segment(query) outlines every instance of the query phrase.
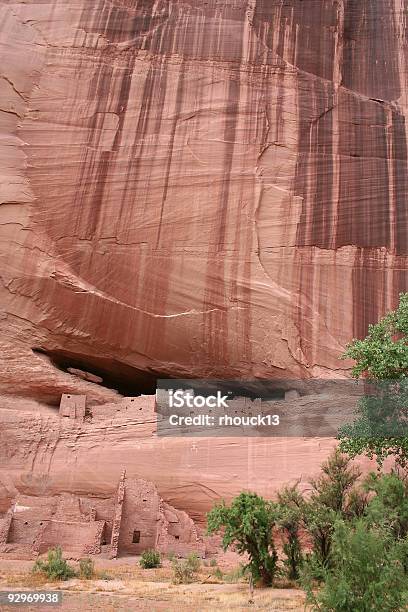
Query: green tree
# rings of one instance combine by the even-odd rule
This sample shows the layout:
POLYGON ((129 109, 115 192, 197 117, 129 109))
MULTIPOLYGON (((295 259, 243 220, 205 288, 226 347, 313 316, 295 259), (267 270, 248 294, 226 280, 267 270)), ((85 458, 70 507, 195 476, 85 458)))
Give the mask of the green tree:
POLYGON ((408 460, 408 438, 405 434, 407 425, 408 401, 406 380, 408 372, 408 293, 401 294, 398 308, 384 316, 378 323, 369 326, 368 335, 364 340, 354 339, 348 346, 342 358, 350 358, 356 361, 351 374, 356 378, 362 377, 367 380, 379 383, 381 391, 381 381, 401 381, 402 387, 394 397, 392 387, 386 388, 387 400, 383 401, 385 396, 362 398, 358 408, 360 417, 355 423, 343 427, 339 433, 341 450, 353 457, 364 453, 370 458, 375 457, 380 466, 388 456, 393 456, 398 465, 405 466, 408 460), (397 403, 401 408, 397 420, 390 418, 390 411, 397 403), (398 430, 395 425, 399 423, 402 427, 398 430), (384 409, 388 412, 383 419, 384 409))
POLYGON ((277 569, 278 556, 275 547, 272 530, 278 518, 277 504, 266 501, 255 493, 244 492, 234 498, 229 507, 223 502, 212 509, 207 515, 208 523, 208 533, 211 534, 223 530, 223 546, 224 550, 233 545, 239 553, 248 553, 249 561, 247 567, 256 583, 260 581, 267 586, 272 585, 277 569))
POLYGON ((300 537, 300 532, 303 524, 304 502, 303 498, 296 485, 290 487, 286 487, 278 493, 278 516, 277 525, 284 536, 283 551, 286 556, 284 561, 289 579, 296 580, 299 578, 299 574, 303 561, 303 556, 300 537))
POLYGON ((308 602, 313 605, 313 609, 323 612, 398 612, 406 609, 406 580, 402 558, 405 554, 406 542, 395 542, 387 532, 369 527, 364 519, 359 518, 354 524, 341 521, 335 522, 332 540, 332 563, 330 567, 323 567, 323 577, 324 586, 316 595, 313 575, 306 566, 302 576, 302 582, 307 594, 308 602))
POLYGON ((369 326, 368 333, 364 340, 354 339, 348 346, 342 358, 350 358, 356 361, 351 374, 356 378, 362 376, 377 380, 393 380, 407 377, 408 371, 408 293, 401 293, 398 309, 387 314, 377 323, 369 326))
POLYGON ((305 502, 303 510, 304 523, 307 530, 312 538, 314 555, 317 563, 325 566, 330 564, 331 545, 335 522, 341 519, 349 519, 364 512, 365 503, 364 497, 355 485, 362 472, 351 464, 351 460, 337 448, 321 466, 322 473, 318 478, 311 481, 312 491, 310 498, 305 502))
POLYGON ((368 505, 366 512, 367 520, 372 524, 388 530, 396 540, 408 538, 408 482, 405 476, 401 478, 397 473, 379 475, 375 474, 370 474, 365 483, 366 490, 371 493, 375 493, 368 505))

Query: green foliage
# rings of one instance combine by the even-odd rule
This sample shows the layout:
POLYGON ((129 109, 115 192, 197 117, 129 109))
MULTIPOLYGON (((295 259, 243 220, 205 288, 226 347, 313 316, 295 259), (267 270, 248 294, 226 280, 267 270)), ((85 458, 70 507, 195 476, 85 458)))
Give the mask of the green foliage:
MULTIPOLYGON (((355 378, 363 377, 367 379, 377 381, 404 380, 408 373, 408 293, 401 293, 398 309, 390 312, 374 325, 370 325, 367 337, 363 340, 354 339, 348 346, 342 358, 351 358, 356 362, 352 372, 355 378)), ((407 411, 405 403, 401 423, 405 424, 404 428, 399 430, 394 424, 391 433, 378 430, 378 423, 383 427, 389 425, 388 420, 381 420, 376 412, 377 408, 371 399, 363 398, 358 407, 360 417, 353 425, 342 428, 339 434, 341 450, 353 457, 364 454, 371 458, 375 456, 380 467, 388 456, 393 456, 397 463, 402 466, 406 466, 408 459, 408 436, 405 436, 407 411)))
POLYGON ((195 574, 200 568, 200 561, 196 554, 192 553, 184 560, 180 560, 174 559, 172 563, 173 571, 173 582, 176 584, 188 584, 192 582, 195 574))
POLYGON ((297 488, 297 485, 290 487, 285 487, 282 491, 278 493, 278 517, 277 524, 281 531, 284 537, 283 551, 286 556, 284 560, 284 565, 287 571, 288 578, 296 581, 299 577, 299 572, 303 562, 303 556, 300 539, 300 532, 304 511, 305 504, 303 499, 297 488))
POLYGON ((194 572, 198 572, 201 566, 201 562, 197 554, 198 553, 193 552, 188 555, 187 560, 187 561, 194 572))
POLYGON ((272 585, 276 573, 278 556, 275 548, 272 531, 278 517, 277 505, 266 501, 255 493, 243 492, 233 500, 230 506, 226 506, 224 502, 214 507, 208 515, 208 534, 223 530, 223 546, 224 550, 233 545, 239 553, 247 553, 249 557, 248 568, 255 582, 261 581, 266 585, 272 585))
POLYGON ((368 505, 366 515, 369 523, 376 526, 387 530, 396 540, 408 538, 408 482, 406 478, 399 477, 397 473, 380 475, 370 474, 365 483, 365 487, 367 491, 376 493, 368 505))
POLYGON ((144 569, 151 569, 155 568, 160 567, 161 563, 161 557, 159 552, 152 549, 150 549, 143 552, 141 556, 140 562, 140 566, 144 569))
POLYGON ((210 561, 210 567, 216 567, 217 565, 217 560, 214 558, 213 557, 210 561))
POLYGON ((32 569, 33 573, 43 573, 51 580, 68 580, 76 575, 75 571, 62 556, 62 551, 60 546, 48 550, 47 557, 47 561, 45 561, 38 559, 35 563, 32 569))
POLYGON ((360 470, 352 465, 350 458, 343 454, 337 447, 328 458, 321 466, 321 474, 317 479, 311 480, 312 490, 311 501, 317 503, 323 507, 331 509, 335 512, 343 513, 347 512, 349 495, 361 474, 360 470))
POLYGON ((87 579, 91 579, 93 578, 95 574, 94 563, 92 559, 88 557, 89 558, 80 559, 79 564, 79 574, 80 578, 87 579))
POLYGON ((310 498, 303 506, 303 518, 305 526, 313 540, 313 552, 319 565, 326 566, 330 564, 331 543, 335 522, 342 518, 350 518, 363 512, 365 504, 364 497, 355 486, 361 472, 351 465, 350 459, 341 453, 339 449, 335 449, 331 456, 322 465, 322 474, 316 479, 311 481, 312 491, 310 498))
POLYGON ((368 335, 364 340, 353 340, 348 346, 343 358, 350 358, 356 361, 352 372, 354 377, 358 378, 362 375, 375 380, 385 380, 398 379, 408 376, 408 293, 401 293, 399 305, 396 311, 391 311, 377 323, 369 326, 368 335))
POLYGON ((402 559, 405 553, 400 542, 396 543, 386 532, 368 527, 364 519, 359 519, 354 523, 346 523, 340 520, 335 523, 332 540, 332 566, 322 568, 323 587, 316 595, 313 590, 314 584, 310 568, 306 565, 302 574, 302 581, 308 597, 308 602, 313 605, 313 609, 324 612, 394 612, 405 609, 405 600, 406 580, 402 559))

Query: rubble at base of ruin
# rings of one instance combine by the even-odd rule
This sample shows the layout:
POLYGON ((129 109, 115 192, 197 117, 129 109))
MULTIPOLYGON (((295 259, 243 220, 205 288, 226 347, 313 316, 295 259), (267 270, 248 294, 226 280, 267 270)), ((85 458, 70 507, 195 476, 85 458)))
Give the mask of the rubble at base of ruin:
POLYGON ((194 552, 201 557, 205 557, 206 544, 194 522, 184 511, 177 510, 162 500, 154 484, 142 479, 127 479, 123 471, 115 494, 108 499, 67 493, 48 497, 42 496, 18 495, 7 511, 0 515, 0 558, 33 559, 56 546, 60 546, 66 558, 75 559, 91 555, 100 555, 106 558, 114 558, 125 555, 138 555, 148 549, 156 549, 163 554, 170 553, 182 557, 194 552))

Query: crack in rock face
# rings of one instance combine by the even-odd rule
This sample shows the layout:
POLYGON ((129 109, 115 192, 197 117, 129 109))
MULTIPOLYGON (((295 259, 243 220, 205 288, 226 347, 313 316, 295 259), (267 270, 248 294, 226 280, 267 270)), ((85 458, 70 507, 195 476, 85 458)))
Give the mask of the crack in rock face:
MULTIPOLYGON (((86 363, 67 366, 88 372, 88 362, 115 363, 153 379, 158 374, 168 377, 306 377, 337 372, 348 364, 337 359, 352 336, 364 336, 367 326, 393 305, 407 285, 406 196, 406 23, 397 16, 394 4, 380 1, 262 0, 155 1, 65 2, 56 0, 48 5, 38 2, 2 6, 0 36, 5 51, 0 84, 0 118, 8 160, 0 190, 1 201, 20 204, 0 208, 4 318, 0 319, 4 355, 15 355, 7 369, 17 393, 40 398, 31 347, 44 346, 52 354, 86 355, 86 363)), ((57 367, 53 377, 56 397, 71 375, 57 367)))
MULTIPOLYGON (((160 438, 155 435, 155 387, 158 378, 264 379, 343 378, 351 364, 338 359, 352 337, 365 337, 368 326, 396 305, 399 292, 407 290, 407 180, 408 38, 405 0, 35 0, 0 3, 0 352, 0 539, 12 527, 10 509, 14 503, 21 517, 39 505, 45 521, 59 499, 62 517, 76 516, 102 543, 101 521, 107 521, 118 549, 125 466, 129 482, 142 477, 158 486, 153 513, 167 528, 166 512, 194 532, 182 509, 201 522, 217 500, 231 498, 247 487, 269 498, 284 484, 299 481, 303 489, 337 442, 329 438, 160 438)), ((15 521, 13 540, 32 528, 30 517, 15 521)), ((137 546, 141 529, 128 523, 129 546, 137 546)), ((33 542, 45 526, 35 524, 33 542)))

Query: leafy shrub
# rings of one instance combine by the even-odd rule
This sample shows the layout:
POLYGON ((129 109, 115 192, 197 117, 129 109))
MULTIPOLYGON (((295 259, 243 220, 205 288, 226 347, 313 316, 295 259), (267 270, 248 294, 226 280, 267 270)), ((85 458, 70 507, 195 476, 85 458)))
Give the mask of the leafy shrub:
POLYGON ((386 532, 370 528, 364 519, 358 519, 355 524, 340 521, 336 522, 333 533, 331 558, 332 563, 330 568, 322 567, 324 586, 316 595, 313 590, 313 577, 307 563, 302 573, 302 581, 307 594, 308 602, 313 605, 313 609, 323 612, 396 612, 404 609, 404 591, 406 591, 406 579, 401 558, 404 553, 402 543, 394 541, 386 532))
POLYGON ((217 567, 217 560, 214 558, 213 557, 210 561, 210 566, 213 567, 217 567))
POLYGON ((223 576, 223 580, 227 583, 237 583, 241 581, 242 579, 246 577, 248 569, 241 563, 239 566, 224 574, 223 576))
POLYGON ((51 580, 67 580, 77 575, 76 572, 67 562, 62 556, 62 551, 60 546, 55 548, 49 549, 47 555, 47 561, 45 561, 38 559, 35 563, 32 569, 33 573, 43 573, 51 580))
POLYGON ((408 535, 408 482, 405 477, 400 478, 396 472, 382 475, 372 474, 366 479, 365 487, 368 492, 374 492, 375 496, 371 499, 368 505, 366 514, 368 519, 372 524, 389 529, 393 535, 395 539, 405 539, 408 535))
POLYGON ((187 561, 194 572, 196 572, 200 569, 201 563, 201 562, 196 552, 188 554, 187 561))
POLYGON ((297 489, 297 485, 291 487, 287 487, 278 493, 279 510, 278 511, 278 525, 285 538, 283 546, 283 551, 286 556, 284 563, 288 578, 296 581, 299 577, 299 573, 303 560, 303 556, 300 539, 300 531, 302 523, 304 505, 304 501, 301 495, 297 489))
POLYGON ((191 565, 187 559, 185 560, 174 560, 172 564, 173 570, 173 582, 176 584, 188 584, 193 581, 194 571, 191 565))
MULTIPOLYGON (((406 387, 406 380, 408 372, 408 293, 401 293, 398 309, 388 313, 377 323, 369 326, 368 334, 364 340, 354 339, 348 346, 343 358, 350 358, 356 361, 352 373, 355 378, 363 377, 372 381, 388 381, 399 380, 406 387)), ((390 436, 371 433, 372 418, 370 420, 370 405, 364 397, 358 405, 359 418, 349 427, 343 427, 339 433, 341 449, 353 457, 359 455, 364 454, 371 458, 375 457, 380 467, 388 456, 392 456, 398 465, 405 467, 408 463, 408 436, 406 435, 406 404, 404 413, 405 418, 400 424, 401 435, 397 434, 390 436)))
POLYGON ((141 567, 145 569, 150 569, 160 567, 161 561, 160 553, 154 549, 150 549, 143 552, 141 556, 140 563, 141 567))
POLYGON ((173 582, 176 584, 187 584, 192 582, 195 573, 199 571, 201 564, 200 560, 196 553, 192 553, 184 560, 180 560, 174 559, 172 563, 173 571, 173 582))
POLYGON ((317 563, 326 566, 330 564, 331 541, 335 523, 340 519, 353 519, 356 513, 362 513, 365 506, 365 497, 355 486, 357 481, 361 474, 359 470, 351 465, 350 458, 342 454, 337 448, 328 459, 322 465, 322 474, 316 479, 311 481, 312 489, 311 499, 303 504, 303 519, 306 529, 312 538, 314 555, 317 563))
POLYGON ((267 586, 272 585, 277 569, 277 563, 278 557, 274 543, 272 530, 277 520, 277 505, 266 501, 255 493, 243 492, 233 500, 229 508, 223 502, 212 509, 208 515, 208 534, 224 529, 222 542, 224 550, 233 545, 239 553, 247 553, 249 557, 249 562, 247 566, 255 582, 261 581, 267 586))
POLYGON ((219 567, 217 567, 214 572, 214 575, 217 579, 222 580, 224 575, 222 571, 219 567))
POLYGON ((79 576, 84 579, 89 579, 93 578, 95 574, 94 563, 92 559, 88 558, 83 558, 85 559, 80 559, 79 564, 79 576))

